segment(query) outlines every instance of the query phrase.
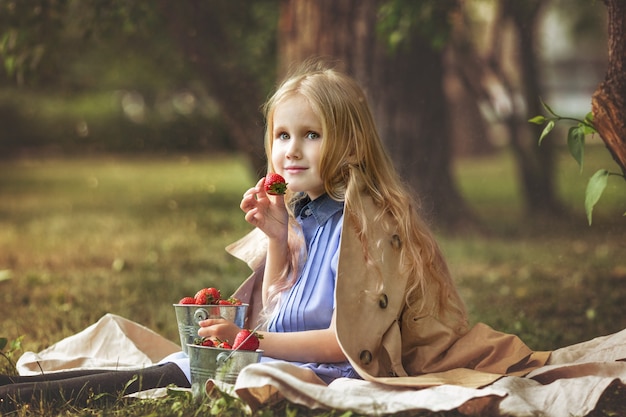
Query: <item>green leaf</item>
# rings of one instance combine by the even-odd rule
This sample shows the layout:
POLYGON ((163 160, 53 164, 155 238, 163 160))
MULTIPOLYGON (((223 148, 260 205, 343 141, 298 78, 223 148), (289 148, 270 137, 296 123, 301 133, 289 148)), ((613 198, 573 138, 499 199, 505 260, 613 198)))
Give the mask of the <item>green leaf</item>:
POLYGON ((579 164, 580 170, 582 173, 583 167, 584 148, 585 138, 584 129, 580 126, 576 127, 571 127, 569 130, 567 140, 568 147, 571 154, 577 162, 579 164))
POLYGON ((8 339, 4 337, 0 337, 0 351, 2 351, 6 346, 8 342, 8 339))
POLYGON ((539 125, 541 125, 545 123, 546 119, 543 115, 538 115, 528 120, 528 122, 539 125))
POLYGON ((583 131, 585 135, 597 133, 597 131, 593 123, 594 118, 592 112, 588 112, 585 116, 584 120, 578 125, 582 127, 583 127, 583 131))
POLYGON ((609 173, 609 171, 605 169, 600 169, 591 177, 587 185, 585 196, 585 209, 589 225, 592 225, 592 212, 595 205, 599 200, 607 184, 609 173))
POLYGON ((585 135, 589 134, 593 134, 597 133, 597 130, 591 125, 584 123, 582 123, 578 125, 580 126, 582 130, 585 135))
POLYGON ((554 120, 550 120, 546 125, 541 134, 538 142, 539 146, 540 146, 543 140, 548 133, 555 127, 555 123, 554 120))
POLYGON ((186 389, 181 388, 174 386, 168 386, 166 391, 168 396, 180 398, 185 399, 191 399, 192 395, 192 393, 186 389))

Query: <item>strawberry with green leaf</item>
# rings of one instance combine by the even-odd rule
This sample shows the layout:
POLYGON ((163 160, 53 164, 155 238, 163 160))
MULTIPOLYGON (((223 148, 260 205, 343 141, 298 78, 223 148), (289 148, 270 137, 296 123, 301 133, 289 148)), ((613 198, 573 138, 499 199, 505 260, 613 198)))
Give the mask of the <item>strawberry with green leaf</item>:
POLYGON ((200 305, 205 305, 218 304, 219 300, 221 299, 221 295, 219 290, 215 288, 212 287, 208 288, 204 288, 198 291, 194 297, 195 301, 195 304, 200 305))
POLYGON ((264 188, 267 193, 273 195, 281 195, 286 193, 287 185, 285 179, 280 175, 276 173, 270 173, 265 177, 264 184, 264 188))

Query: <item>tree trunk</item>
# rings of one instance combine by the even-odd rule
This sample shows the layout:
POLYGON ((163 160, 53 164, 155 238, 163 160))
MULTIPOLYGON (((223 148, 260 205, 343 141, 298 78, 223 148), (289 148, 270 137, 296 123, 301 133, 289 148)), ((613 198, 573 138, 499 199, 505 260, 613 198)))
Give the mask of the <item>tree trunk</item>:
POLYGON ((380 0, 283 0, 279 30, 279 53, 282 71, 291 65, 313 56, 330 58, 338 61, 338 66, 357 78, 367 92, 380 133, 400 173, 418 194, 426 212, 436 224, 449 229, 475 227, 475 219, 457 189, 451 173, 451 135, 449 129, 449 119, 443 86, 443 52, 435 50, 416 36, 410 40, 410 48, 401 48, 393 54, 377 36, 377 16, 380 0))
POLYGON ((605 79, 598 87, 592 97, 592 110, 594 117, 594 125, 598 131, 600 136, 605 143, 613 158, 621 168, 622 172, 626 177, 626 0, 604 0, 608 13, 608 64, 605 79))
POLYGON ((493 136, 481 105, 489 108, 494 114, 499 115, 506 110, 505 105, 509 98, 500 93, 501 87, 498 79, 494 75, 474 45, 475 40, 468 36, 470 28, 467 22, 469 18, 466 10, 460 9, 455 17, 455 24, 449 46, 444 58, 444 88, 448 102, 447 106, 450 112, 452 145, 454 156, 483 156, 493 154, 496 149, 493 142, 493 136))
POLYGON ((446 98, 443 88, 443 57, 441 51, 435 51, 424 42, 413 39, 411 50, 399 51, 393 55, 388 55, 384 50, 379 52, 380 62, 386 62, 381 67, 381 73, 372 79, 372 93, 377 120, 381 135, 385 139, 388 148, 401 173, 418 193, 426 211, 432 213, 439 225, 455 228, 464 228, 472 225, 473 219, 471 213, 457 189, 452 174, 452 134, 446 98))
MULTIPOLYGON (((512 113, 507 122, 511 147, 516 160, 521 180, 521 185, 528 214, 533 215, 541 214, 551 216, 563 215, 563 208, 556 196, 554 181, 555 161, 554 145, 549 141, 544 141, 540 147, 537 146, 537 141, 542 129, 527 123, 527 114, 542 114, 542 107, 540 101, 541 91, 537 62, 536 33, 537 23, 543 0, 526 1, 512 0, 502 0, 500 19, 509 20, 513 23, 518 39, 517 50, 519 54, 519 62, 521 83, 517 89, 522 90, 526 107, 522 115, 519 110, 512 113)), ((495 33, 493 41, 499 44, 502 33, 495 33)), ((508 80, 511 96, 515 95, 513 83, 508 80)), ((509 78, 504 73, 500 68, 503 78, 509 78)), ((502 30, 502 21, 498 27, 502 30)), ((503 60, 500 56, 497 60, 503 60)))

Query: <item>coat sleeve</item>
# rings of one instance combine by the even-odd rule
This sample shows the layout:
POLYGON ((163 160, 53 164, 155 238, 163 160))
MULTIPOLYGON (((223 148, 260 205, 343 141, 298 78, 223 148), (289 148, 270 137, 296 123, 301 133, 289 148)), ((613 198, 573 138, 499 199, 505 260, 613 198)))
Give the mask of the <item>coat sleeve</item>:
POLYGON ((262 286, 266 255, 267 238, 259 229, 255 229, 239 240, 226 247, 227 252, 241 260, 247 263, 253 272, 240 286, 235 292, 233 296, 239 299, 243 302, 249 305, 245 325, 249 328, 254 328, 261 320, 261 312, 263 308, 262 297, 262 286))
MULTIPOLYGON (((386 221, 368 223, 368 248, 365 250, 350 216, 345 215, 340 246, 339 262, 335 294, 336 300, 336 321, 338 341, 347 358, 358 373, 365 379, 381 376, 403 376, 407 374, 402 365, 400 316, 403 306, 407 278, 398 272, 400 249, 400 243, 398 238, 389 227, 390 223, 386 221)), ((364 198, 363 202, 373 213, 374 203, 368 198, 364 198)))

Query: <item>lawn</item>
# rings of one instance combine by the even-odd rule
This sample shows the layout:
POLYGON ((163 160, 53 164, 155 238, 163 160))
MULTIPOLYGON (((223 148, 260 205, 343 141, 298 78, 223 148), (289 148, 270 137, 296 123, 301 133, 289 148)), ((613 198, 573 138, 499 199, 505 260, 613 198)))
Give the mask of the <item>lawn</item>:
MULTIPOLYGON (((203 286, 216 286, 229 295, 250 273, 244 264, 231 258, 222 248, 249 230, 238 207, 241 195, 256 180, 243 159, 231 155, 164 157, 109 156, 61 158, 28 158, 0 161, 0 337, 21 341, 21 348, 12 353, 15 360, 23 351, 38 351, 67 336, 77 333, 109 311, 136 321, 178 343, 178 334, 172 303, 203 286)), ((455 166, 459 188, 491 233, 484 235, 438 235, 473 322, 482 321, 504 331, 517 334, 536 350, 552 349, 626 328, 626 218, 626 184, 612 178, 594 213, 594 224, 588 227, 583 211, 585 179, 608 162, 602 149, 590 150, 583 175, 565 154, 559 163, 558 186, 561 199, 568 210, 560 220, 524 217, 511 157, 504 153, 487 158, 460 160, 455 166)), ((169 400, 167 411, 152 415, 195 415, 198 411, 169 400)), ((153 412, 149 405, 127 407, 116 415, 144 415, 153 412)), ((11 368, 0 356, 0 370, 11 368)), ((287 410, 274 410, 278 416, 287 410)))

